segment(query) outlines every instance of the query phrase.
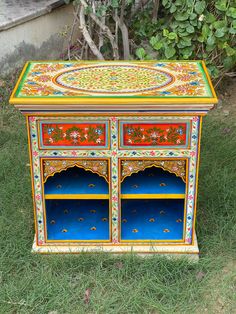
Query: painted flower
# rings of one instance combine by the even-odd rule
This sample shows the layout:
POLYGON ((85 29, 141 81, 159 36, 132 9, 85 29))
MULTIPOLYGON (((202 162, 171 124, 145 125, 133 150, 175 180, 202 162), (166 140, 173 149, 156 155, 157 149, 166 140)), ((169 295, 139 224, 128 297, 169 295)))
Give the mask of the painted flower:
POLYGON ((101 143, 101 139, 99 137, 96 141, 96 143, 101 143))
POLYGON ((155 156, 156 152, 155 154, 155 151, 151 151, 150 154, 151 156, 155 156))
POLYGON ((36 194, 35 198, 38 202, 39 200, 40 202, 41 196, 40 194, 36 194))
POLYGON ((183 135, 183 129, 182 128, 178 128, 177 130, 177 134, 178 133, 181 135, 183 135))
POLYGON ((132 134, 134 130, 132 129, 127 129, 127 132, 130 136, 132 134))
POLYGON ((193 200, 193 195, 190 194, 188 197, 189 200, 193 200))
POLYGON ((37 157, 38 156, 38 152, 34 151, 33 154, 34 157, 37 157))
POLYGON ((117 152, 116 151, 112 151, 112 156, 116 156, 117 154, 117 152))
POLYGON ((30 115, 29 120, 31 122, 33 122, 37 119, 35 117, 31 117, 30 115))
POLYGON ((54 130, 54 128, 48 128, 47 131, 48 134, 50 135, 54 130))
POLYGON ((159 133, 158 132, 154 132, 152 133, 151 134, 151 138, 155 139, 160 137, 159 133))
POLYGON ((70 137, 75 139, 79 137, 80 137, 80 135, 78 131, 74 131, 70 133, 70 137))
POLYGON ((195 151, 191 151, 190 154, 191 157, 195 157, 196 156, 196 152, 195 151))
POLYGON ((113 196, 112 199, 112 201, 117 202, 118 199, 117 196, 113 196))
POLYGON ((76 151, 72 151, 71 154, 73 156, 77 156, 77 152, 76 151))
POLYGON ((117 120, 117 118, 115 117, 111 117, 111 121, 116 122, 117 120))
POLYGON ((101 135, 103 133, 101 129, 95 129, 95 133, 98 133, 96 134, 101 135))

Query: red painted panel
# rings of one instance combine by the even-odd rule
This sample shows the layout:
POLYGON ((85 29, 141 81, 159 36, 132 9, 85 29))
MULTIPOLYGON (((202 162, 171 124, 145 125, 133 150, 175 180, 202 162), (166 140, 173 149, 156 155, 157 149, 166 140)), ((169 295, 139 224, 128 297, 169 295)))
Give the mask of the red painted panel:
POLYGON ((126 146, 179 146, 186 145, 187 137, 186 135, 187 125, 186 123, 128 123, 123 124, 123 145, 126 146))
POLYGON ((47 123, 42 123, 42 144, 45 146, 94 146, 98 147, 107 145, 106 140, 106 123, 55 123, 51 124, 47 123))

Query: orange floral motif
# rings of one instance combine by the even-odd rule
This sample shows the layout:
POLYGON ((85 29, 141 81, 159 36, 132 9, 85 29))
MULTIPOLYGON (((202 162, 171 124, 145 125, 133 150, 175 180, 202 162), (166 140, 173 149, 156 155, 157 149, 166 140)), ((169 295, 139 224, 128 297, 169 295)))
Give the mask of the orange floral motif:
POLYGON ((58 123, 49 124, 43 123, 42 126, 42 144, 45 146, 81 146, 85 147, 90 146, 95 146, 102 147, 106 145, 106 127, 105 123, 77 123, 73 124, 67 123, 62 123, 58 124, 58 123))
POLYGON ((149 145, 156 146, 182 146, 186 144, 186 131, 187 127, 186 123, 169 123, 165 124, 161 123, 128 123, 123 125, 123 145, 126 146, 151 146, 149 145))

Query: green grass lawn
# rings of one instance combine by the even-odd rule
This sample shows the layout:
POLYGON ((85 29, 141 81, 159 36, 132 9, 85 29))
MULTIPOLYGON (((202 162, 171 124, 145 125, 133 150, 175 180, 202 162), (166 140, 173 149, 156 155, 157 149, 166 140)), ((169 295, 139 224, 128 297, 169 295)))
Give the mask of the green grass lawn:
POLYGON ((8 104, 9 94, 14 84, 14 78, 6 82, 0 80, 0 99, 1 103, 0 122, 0 313, 48 313, 52 314, 71 313, 175 313, 235 313, 236 306, 235 293, 236 268, 235 263, 236 241, 236 203, 236 127, 235 116, 223 116, 219 108, 204 118, 203 128, 197 223, 197 233, 201 253, 199 263, 192 264, 185 260, 170 260, 156 256, 141 258, 134 255, 116 256, 107 254, 55 255, 38 255, 30 253, 34 234, 30 176, 25 119, 20 113, 8 104))

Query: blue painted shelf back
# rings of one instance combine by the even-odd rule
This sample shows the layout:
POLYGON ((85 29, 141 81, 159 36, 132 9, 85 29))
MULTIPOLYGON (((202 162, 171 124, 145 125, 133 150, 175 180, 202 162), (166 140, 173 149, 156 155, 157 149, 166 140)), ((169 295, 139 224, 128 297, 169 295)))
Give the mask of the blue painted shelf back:
POLYGON ((160 168, 155 167, 151 167, 137 173, 135 173, 130 176, 125 178, 121 186, 121 193, 124 194, 185 194, 185 184, 182 179, 171 173, 160 168))
POLYGON ((59 173, 57 173, 52 177, 48 178, 47 182, 45 184, 45 194, 108 194, 108 184, 105 179, 97 174, 85 170, 77 167, 73 167, 59 173))

